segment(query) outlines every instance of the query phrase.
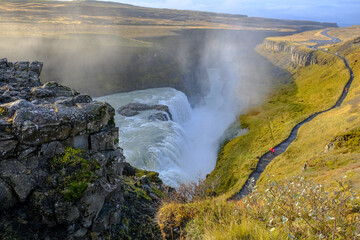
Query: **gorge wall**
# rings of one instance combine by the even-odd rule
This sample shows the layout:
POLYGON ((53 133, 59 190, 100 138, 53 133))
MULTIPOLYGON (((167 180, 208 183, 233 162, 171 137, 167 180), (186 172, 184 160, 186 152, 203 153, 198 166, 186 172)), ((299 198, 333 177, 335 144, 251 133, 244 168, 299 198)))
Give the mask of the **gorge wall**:
POLYGON ((276 41, 268 39, 265 39, 261 45, 264 49, 272 51, 275 53, 279 53, 288 54, 289 56, 287 60, 295 65, 304 66, 314 65, 319 63, 319 61, 315 54, 315 50, 306 49, 305 47, 288 43, 289 42, 281 41, 276 41))
POLYGON ((115 239, 128 239, 129 235, 145 238, 156 235, 157 227, 151 224, 151 219, 155 214, 160 197, 161 181, 153 177, 154 183, 146 177, 146 172, 135 177, 137 170, 126 164, 126 176, 123 176, 124 160, 122 149, 118 147, 118 130, 114 122, 114 109, 107 103, 93 101, 90 96, 81 94, 72 89, 53 82, 41 84, 39 77, 43 64, 39 62, 9 62, 3 58, 0 62, 0 229, 0 238, 12 237, 20 239, 87 239, 94 237, 101 239, 108 237, 115 239), (132 231, 137 228, 143 223, 143 231, 132 231), (128 211, 136 206, 138 210, 128 211))

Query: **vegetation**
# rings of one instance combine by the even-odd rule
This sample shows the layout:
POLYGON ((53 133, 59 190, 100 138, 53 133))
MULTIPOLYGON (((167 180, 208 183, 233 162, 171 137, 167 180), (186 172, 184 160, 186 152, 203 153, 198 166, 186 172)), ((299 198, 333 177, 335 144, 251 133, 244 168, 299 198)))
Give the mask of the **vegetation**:
POLYGON ((287 61, 289 55, 258 49, 261 53, 267 56, 273 63, 286 69, 292 77, 291 81, 282 81, 286 84, 274 86, 274 91, 263 105, 255 107, 240 118, 241 124, 249 129, 249 133, 224 144, 219 154, 219 160, 215 170, 207 179, 207 185, 216 177, 220 179, 215 191, 220 197, 208 197, 187 201, 174 201, 164 204, 159 213, 159 222, 163 235, 168 239, 179 236, 185 239, 358 239, 360 235, 360 213, 359 209, 360 169, 359 159, 360 147, 359 141, 360 109, 360 67, 359 62, 360 46, 358 41, 352 40, 329 48, 329 52, 339 53, 347 58, 355 76, 353 83, 342 106, 320 115, 300 128, 297 138, 284 153, 271 162, 258 182, 258 186, 251 185, 252 193, 240 201, 230 202, 226 200, 240 189, 250 173, 256 166, 257 158, 287 137, 292 127, 310 114, 330 107, 335 103, 349 77, 348 73, 340 59, 333 58, 331 54, 317 53, 321 64, 304 67, 294 67, 287 61))
POLYGON ((158 220, 164 239, 171 239, 276 239, 356 239, 360 234, 360 200, 349 181, 342 179, 338 181, 339 187, 330 192, 325 191, 323 186, 316 184, 312 181, 307 181, 300 177, 295 177, 281 184, 273 180, 269 180, 264 191, 257 191, 257 186, 251 185, 251 194, 239 202, 228 202, 213 198, 201 201, 197 201, 187 204, 175 202, 168 203, 161 208, 158 214, 158 220))
POLYGON ((85 151, 68 147, 65 149, 65 153, 60 156, 55 156, 50 164, 52 169, 60 173, 59 181, 60 183, 58 189, 64 197, 66 201, 74 201, 82 197, 89 184, 96 179, 95 171, 101 168, 96 160, 89 160, 82 157, 82 153, 85 151))
POLYGON ((305 67, 298 66, 294 68, 287 60, 292 57, 287 54, 275 54, 265 49, 259 49, 259 51, 270 59, 275 65, 282 66, 290 74, 290 78, 287 77, 280 82, 286 83, 274 86, 273 91, 266 102, 262 105, 252 108, 248 113, 241 116, 240 121, 243 127, 249 129, 249 133, 234 139, 225 145, 219 155, 218 161, 215 169, 207 179, 211 182, 216 176, 220 176, 220 182, 216 189, 217 194, 226 193, 224 196, 229 197, 240 189, 256 166, 259 157, 288 137, 291 130, 296 124, 305 119, 312 114, 329 108, 334 105, 341 93, 344 86, 349 78, 349 74, 342 60, 329 54, 321 52, 315 53, 315 56, 321 64, 312 65, 305 67))

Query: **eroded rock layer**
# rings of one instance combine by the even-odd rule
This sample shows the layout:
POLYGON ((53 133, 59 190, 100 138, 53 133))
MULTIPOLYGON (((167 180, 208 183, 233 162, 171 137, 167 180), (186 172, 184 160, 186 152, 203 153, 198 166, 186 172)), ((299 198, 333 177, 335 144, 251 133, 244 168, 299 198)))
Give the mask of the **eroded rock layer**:
MULTIPOLYGON (((132 202, 124 205, 124 198, 130 197, 123 194, 125 186, 137 180, 128 180, 122 185, 122 176, 124 161, 122 149, 118 147, 118 129, 114 123, 115 110, 109 104, 95 101, 90 96, 81 94, 55 82, 41 83, 39 77, 42 67, 40 62, 22 62, 12 63, 3 58, 0 62, 0 215, 0 238, 14 237, 18 239, 88 239, 93 238, 104 239, 109 236, 116 240, 125 237, 131 223, 123 224, 133 216, 124 216, 123 206, 131 206, 132 202)), ((158 201, 159 197, 150 192, 158 186, 150 183, 144 184, 139 183, 132 192, 143 192, 143 198, 133 199, 133 202, 145 201, 145 205, 158 201)), ((156 210, 149 213, 154 215, 156 210)))

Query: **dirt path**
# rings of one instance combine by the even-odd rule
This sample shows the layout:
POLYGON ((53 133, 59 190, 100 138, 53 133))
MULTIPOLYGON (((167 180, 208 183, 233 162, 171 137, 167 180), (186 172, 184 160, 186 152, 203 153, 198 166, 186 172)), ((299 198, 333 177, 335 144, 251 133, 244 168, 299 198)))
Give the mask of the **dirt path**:
MULTIPOLYGON (((265 169, 268 164, 275 158, 285 152, 289 145, 296 139, 299 128, 306 123, 310 121, 320 114, 331 110, 335 108, 340 106, 346 97, 349 89, 351 85, 354 78, 353 72, 346 58, 341 56, 337 53, 333 55, 335 55, 342 59, 350 73, 350 78, 345 86, 341 95, 337 102, 330 108, 326 110, 319 112, 315 113, 296 125, 292 130, 288 138, 273 148, 275 149, 275 155, 270 151, 261 156, 254 172, 250 175, 248 179, 240 191, 234 195, 231 199, 234 200, 238 200, 247 195, 248 193, 248 188, 253 178, 256 183, 260 176, 265 169)), ((314 46, 306 46, 309 48, 314 49, 318 49, 318 47, 339 42, 341 41, 336 38, 332 37, 327 34, 331 29, 322 32, 323 35, 330 38, 332 40, 311 40, 312 44, 314 42, 318 43, 314 46)))

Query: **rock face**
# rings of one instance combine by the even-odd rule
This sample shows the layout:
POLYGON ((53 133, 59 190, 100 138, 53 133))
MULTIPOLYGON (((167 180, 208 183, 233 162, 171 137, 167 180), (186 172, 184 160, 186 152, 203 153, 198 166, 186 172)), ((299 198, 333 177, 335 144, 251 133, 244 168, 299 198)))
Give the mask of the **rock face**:
MULTIPOLYGON (((87 95, 82 95, 71 89, 54 82, 41 84, 39 77, 42 67, 40 62, 22 62, 12 63, 3 58, 0 62, 0 216, 0 239, 12 236, 16 239, 104 239, 108 237, 115 239, 127 238, 126 230, 122 229, 124 217, 124 193, 122 183, 122 175, 124 160, 122 149, 118 147, 118 129, 114 123, 115 110, 108 104, 94 101, 87 95)), ((143 204, 155 207, 160 198, 150 198, 143 204)), ((132 202, 125 205, 130 207, 132 202)))
POLYGON ((139 103, 130 103, 126 105, 121 107, 117 110, 119 114, 123 115, 124 116, 129 117, 137 115, 140 111, 153 110, 153 109, 157 110, 161 112, 165 112, 167 114, 160 113, 156 113, 149 117, 151 121, 152 120, 156 120, 157 119, 163 121, 168 121, 168 115, 171 121, 172 120, 172 116, 168 107, 169 106, 163 105, 150 105, 139 103))
POLYGON ((302 66, 306 66, 318 64, 318 60, 314 54, 314 50, 304 49, 302 49, 298 46, 289 44, 285 42, 281 42, 269 40, 270 39, 265 39, 262 44, 261 46, 265 48, 266 49, 276 52, 281 52, 289 54, 289 61, 293 63, 294 64, 302 66))

